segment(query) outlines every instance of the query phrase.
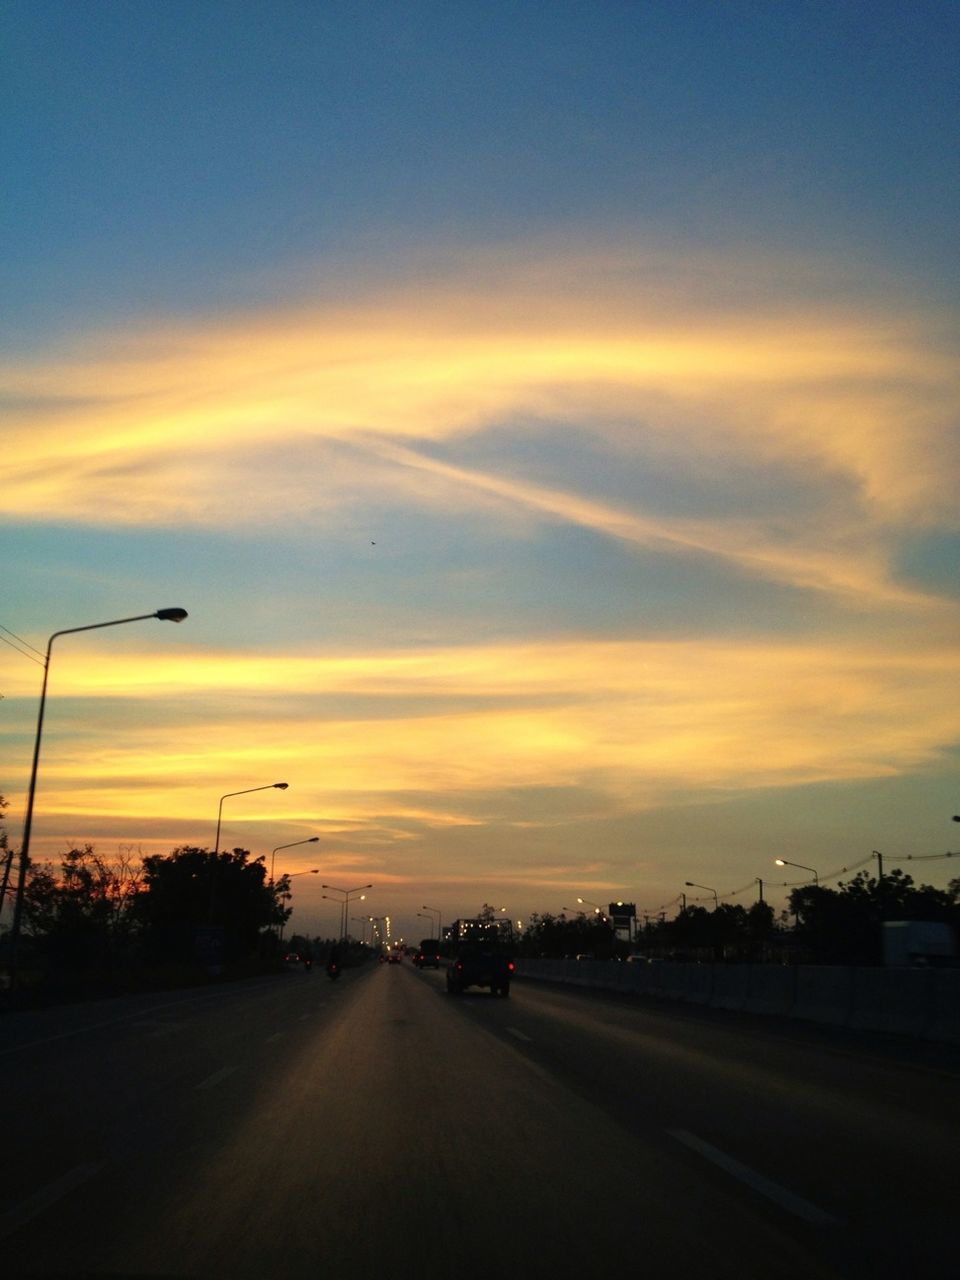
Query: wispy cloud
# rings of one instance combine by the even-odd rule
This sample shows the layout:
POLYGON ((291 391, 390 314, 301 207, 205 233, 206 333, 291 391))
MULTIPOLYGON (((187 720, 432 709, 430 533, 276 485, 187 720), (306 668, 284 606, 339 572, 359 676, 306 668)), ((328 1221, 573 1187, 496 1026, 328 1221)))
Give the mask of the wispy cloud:
POLYGON ((915 597, 889 579, 887 539, 891 526, 923 527, 954 518, 957 376, 946 346, 947 318, 904 308, 902 297, 838 292, 812 263, 801 299, 788 304, 777 291, 783 265, 714 262, 685 263, 609 253, 576 262, 510 260, 511 271, 479 278, 470 266, 425 288, 421 282, 349 305, 334 302, 100 335, 70 353, 48 353, 0 371, 4 393, 17 408, 5 433, 5 504, 8 518, 75 520, 96 523, 221 525, 234 519, 275 521, 287 505, 309 522, 387 485, 396 501, 478 503, 496 499, 552 520, 568 520, 628 542, 727 557, 744 572, 838 594, 873 595, 888 602, 915 597), (752 517, 749 491, 737 517, 680 521, 634 505, 594 501, 572 480, 564 488, 515 475, 507 464, 483 469, 429 456, 430 444, 446 445, 524 419, 574 425, 621 454, 642 444, 674 467, 680 485, 686 465, 717 470, 762 457, 785 488, 798 473, 847 486, 846 514, 826 503, 814 528, 775 529, 752 517), (315 493, 316 468, 331 468, 323 497, 315 493), (431 474, 432 492, 410 476, 411 468, 431 474))

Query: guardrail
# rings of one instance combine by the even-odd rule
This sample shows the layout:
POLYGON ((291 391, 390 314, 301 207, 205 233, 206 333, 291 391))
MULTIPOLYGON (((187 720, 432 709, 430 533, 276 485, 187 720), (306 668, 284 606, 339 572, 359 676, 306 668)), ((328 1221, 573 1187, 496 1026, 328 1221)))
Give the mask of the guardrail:
POLYGON ((718 1008, 794 1018, 861 1030, 885 1032, 960 1044, 960 969, 870 968, 800 965, 796 966, 662 962, 645 964, 578 960, 521 959, 516 962, 519 977, 707 1005, 718 1008))

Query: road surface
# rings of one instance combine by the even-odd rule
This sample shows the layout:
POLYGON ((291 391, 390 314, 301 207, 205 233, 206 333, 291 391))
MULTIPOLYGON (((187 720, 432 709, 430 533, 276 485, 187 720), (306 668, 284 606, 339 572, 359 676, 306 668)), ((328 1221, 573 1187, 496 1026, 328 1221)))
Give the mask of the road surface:
POLYGON ((347 971, 336 985, 317 970, 202 990, 4 1016, 0 1024, 4 1169, 0 1200, 0 1268, 5 1276, 321 1277, 335 1272, 400 1277, 573 1277, 636 1273, 679 1280, 766 1277, 899 1277, 955 1274, 954 1200, 958 1065, 957 1052, 517 981, 509 1001, 478 991, 447 997, 442 972, 418 973, 405 964, 347 971))

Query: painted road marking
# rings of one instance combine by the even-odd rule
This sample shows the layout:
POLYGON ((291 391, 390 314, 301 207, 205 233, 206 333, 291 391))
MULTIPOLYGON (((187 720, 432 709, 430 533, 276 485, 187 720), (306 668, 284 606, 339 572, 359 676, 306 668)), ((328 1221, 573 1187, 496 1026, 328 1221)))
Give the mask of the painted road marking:
POLYGON ((213 1073, 196 1086, 196 1090, 204 1090, 212 1088, 219 1084, 239 1069, 237 1065, 226 1066, 213 1073))
POLYGON ((522 1031, 518 1029, 507 1026, 506 1030, 517 1039, 526 1043, 532 1043, 532 1038, 527 1035, 522 1031))
POLYGON ((103 1167, 103 1163, 90 1163, 79 1165, 0 1216, 0 1239, 5 1238, 51 1207, 64 1197, 97 1174, 103 1167))
POLYGON ((838 1220, 806 1200, 728 1155, 686 1130, 667 1130, 671 1136, 792 1214, 814 1225, 833 1225, 838 1220))

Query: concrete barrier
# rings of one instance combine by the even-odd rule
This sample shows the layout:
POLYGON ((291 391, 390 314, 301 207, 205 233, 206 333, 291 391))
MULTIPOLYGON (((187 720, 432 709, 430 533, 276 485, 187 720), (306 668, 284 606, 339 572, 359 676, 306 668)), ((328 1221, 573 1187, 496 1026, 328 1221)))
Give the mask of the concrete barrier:
POLYGON ((735 1011, 743 1009, 747 999, 749 965, 715 965, 713 989, 710 1001, 711 1006, 735 1011))
POLYGON ((710 1002, 713 992, 714 976, 713 965, 677 962, 659 966, 660 991, 665 997, 689 1003, 706 1004, 710 1002))
POLYGON ((925 1038, 960 1044, 960 969, 932 969, 930 973, 930 1017, 923 1033, 925 1038))
POLYGON ((960 969, 862 968, 831 966, 717 965, 671 962, 648 964, 566 960, 522 960, 517 963, 519 977, 568 983, 589 989, 604 989, 645 997, 711 1005, 718 1008, 760 1014, 785 1016, 866 1031, 883 1032, 960 1044, 960 969))
POLYGON ((922 1036, 931 1020, 933 1012, 931 996, 933 971, 919 968, 862 968, 854 971, 853 1002, 849 1025, 856 1029, 922 1036))
POLYGON ((760 1014, 786 1016, 790 1014, 796 1001, 796 990, 797 968, 792 966, 755 964, 749 966, 747 994, 743 1007, 745 1011, 760 1014))
POLYGON ((835 1025, 847 1025, 851 1015, 853 1002, 854 968, 805 965, 797 967, 796 999, 792 1012, 794 1017, 835 1025))

